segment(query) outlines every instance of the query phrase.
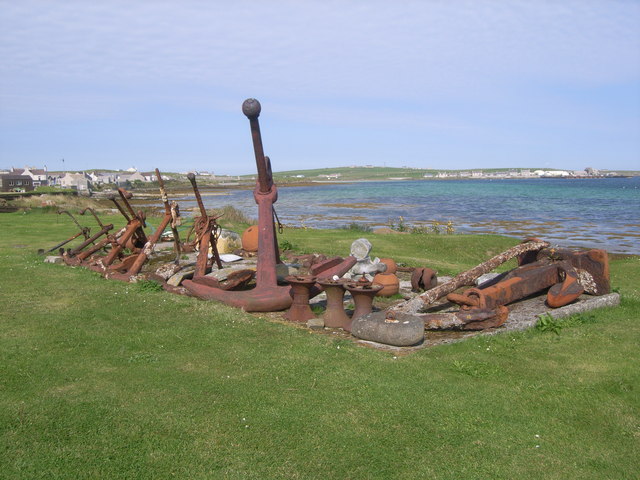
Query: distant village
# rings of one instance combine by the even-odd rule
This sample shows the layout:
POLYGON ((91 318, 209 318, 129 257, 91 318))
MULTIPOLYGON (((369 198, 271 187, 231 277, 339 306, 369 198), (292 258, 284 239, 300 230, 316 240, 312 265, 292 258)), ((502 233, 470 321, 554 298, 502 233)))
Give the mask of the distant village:
POLYGON ((481 170, 448 172, 439 172, 435 174, 428 173, 422 176, 425 178, 573 178, 614 177, 621 176, 616 172, 603 172, 587 166, 584 170, 574 170, 570 171, 562 170, 540 170, 520 169, 511 169, 507 171, 485 171, 481 170))
MULTIPOLYGON (((12 168, 7 171, 0 171, 1 184, 1 192, 23 192, 32 191, 40 187, 49 187, 74 190, 81 194, 89 195, 92 191, 106 186, 125 187, 157 181, 155 172, 140 172, 133 167, 123 171, 105 172, 98 171, 88 172, 48 172, 46 167, 40 169, 35 167, 26 167, 22 168, 12 168)), ((197 176, 204 178, 215 179, 215 175, 208 172, 195 172, 197 176)), ((163 180, 172 180, 174 176, 162 174, 163 180)), ((186 171, 184 175, 179 173, 179 177, 186 177, 186 171)), ((233 177, 223 176, 222 179, 229 179, 233 177)))

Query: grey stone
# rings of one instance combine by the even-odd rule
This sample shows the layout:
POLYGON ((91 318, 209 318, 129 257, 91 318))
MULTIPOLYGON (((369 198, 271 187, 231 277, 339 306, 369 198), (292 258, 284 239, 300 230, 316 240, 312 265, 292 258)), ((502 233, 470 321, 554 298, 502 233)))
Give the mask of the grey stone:
POLYGON ((241 238, 239 234, 235 232, 230 230, 222 229, 216 245, 219 253, 223 254, 226 253, 231 253, 235 250, 242 247, 241 238))
POLYGON ((296 264, 277 264, 276 269, 277 281, 281 283, 285 282, 284 277, 291 275, 298 275, 300 272, 300 265, 296 264))
POLYGON ((61 256, 46 256, 44 260, 45 263, 59 264, 63 264, 64 262, 61 256))
POLYGON ((167 280, 167 284, 177 287, 181 284, 183 280, 193 278, 195 271, 195 267, 185 267, 167 280))
POLYGON ((313 330, 320 330, 324 328, 325 324, 323 319, 321 318, 312 318, 307 321, 307 327, 313 330))
POLYGON ((368 258, 370 252, 372 248, 371 244, 366 238, 361 238, 356 240, 352 243, 351 250, 351 255, 355 257, 358 261, 368 258))
POLYGON ((350 278, 357 280, 364 276, 368 280, 372 280, 375 274, 385 272, 387 267, 385 263, 381 263, 379 258, 371 259, 369 255, 372 248, 371 243, 364 237, 353 242, 351 248, 351 255, 357 259, 356 263, 349 271, 350 278))
POLYGON ((239 263, 229 267, 226 267, 220 270, 216 269, 213 270, 208 274, 205 276, 214 278, 220 282, 227 280, 228 276, 233 272, 241 270, 255 270, 256 268, 255 264, 248 264, 244 263, 239 263))
POLYGON ((485 283, 490 281, 501 275, 500 273, 486 273, 477 278, 475 282, 475 285, 479 287, 485 283))
POLYGON ((174 275, 182 269, 183 269, 183 265, 177 265, 173 263, 168 263, 170 264, 165 264, 158 268, 155 273, 166 280, 174 275))
POLYGON ((424 338, 424 322, 420 317, 404 314, 396 314, 394 319, 387 319, 386 312, 374 312, 353 320, 351 333, 356 337, 362 339, 395 346, 411 346, 420 343, 424 338))

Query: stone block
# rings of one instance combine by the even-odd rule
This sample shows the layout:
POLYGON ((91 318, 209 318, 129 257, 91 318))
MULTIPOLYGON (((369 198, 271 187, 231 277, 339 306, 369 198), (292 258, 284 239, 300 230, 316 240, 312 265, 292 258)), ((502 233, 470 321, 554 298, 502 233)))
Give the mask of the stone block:
POLYGON ((321 318, 312 318, 308 320, 307 321, 307 327, 313 330, 321 330, 324 328, 325 324, 323 319, 321 318))
POLYGON ((416 316, 404 314, 396 314, 394 318, 387 318, 386 312, 374 312, 353 320, 351 333, 356 337, 365 340, 396 346, 410 346, 415 345, 423 341, 424 337, 424 323, 422 319, 416 316))
POLYGON ((167 280, 167 284, 176 287, 181 284, 183 280, 188 279, 192 279, 195 272, 195 267, 186 267, 181 270, 172 276, 167 280))

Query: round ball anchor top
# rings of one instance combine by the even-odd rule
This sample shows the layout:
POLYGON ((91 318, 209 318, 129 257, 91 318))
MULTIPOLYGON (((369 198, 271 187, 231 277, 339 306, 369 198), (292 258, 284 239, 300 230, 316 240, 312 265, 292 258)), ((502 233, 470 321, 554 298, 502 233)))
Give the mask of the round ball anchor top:
POLYGON ((245 115, 249 118, 257 118, 261 111, 261 106, 258 100, 251 98, 244 100, 242 106, 242 110, 245 115))

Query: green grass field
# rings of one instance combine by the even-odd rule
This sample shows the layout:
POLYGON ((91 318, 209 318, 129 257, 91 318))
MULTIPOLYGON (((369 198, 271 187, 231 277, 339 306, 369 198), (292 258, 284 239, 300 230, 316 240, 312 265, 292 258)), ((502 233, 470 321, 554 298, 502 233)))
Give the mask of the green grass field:
MULTIPOLYGON (((424 349, 406 356, 383 352, 213 303, 107 280, 88 270, 44 263, 35 250, 51 246, 72 234, 72 224, 60 216, 35 210, 0 215, 0 477, 10 479, 157 479, 172 478, 195 479, 367 479, 636 479, 640 470, 640 349, 640 256, 612 259, 612 284, 623 295, 620 308, 595 311, 565 322, 558 335, 537 330, 474 338, 466 342, 424 349)), ((365 235, 374 243, 374 255, 393 257, 410 265, 433 266, 443 274, 457 273, 516 243, 515 239, 494 236, 436 235, 373 235, 350 231, 286 230, 282 238, 300 250, 346 255, 352 240, 365 235)))

